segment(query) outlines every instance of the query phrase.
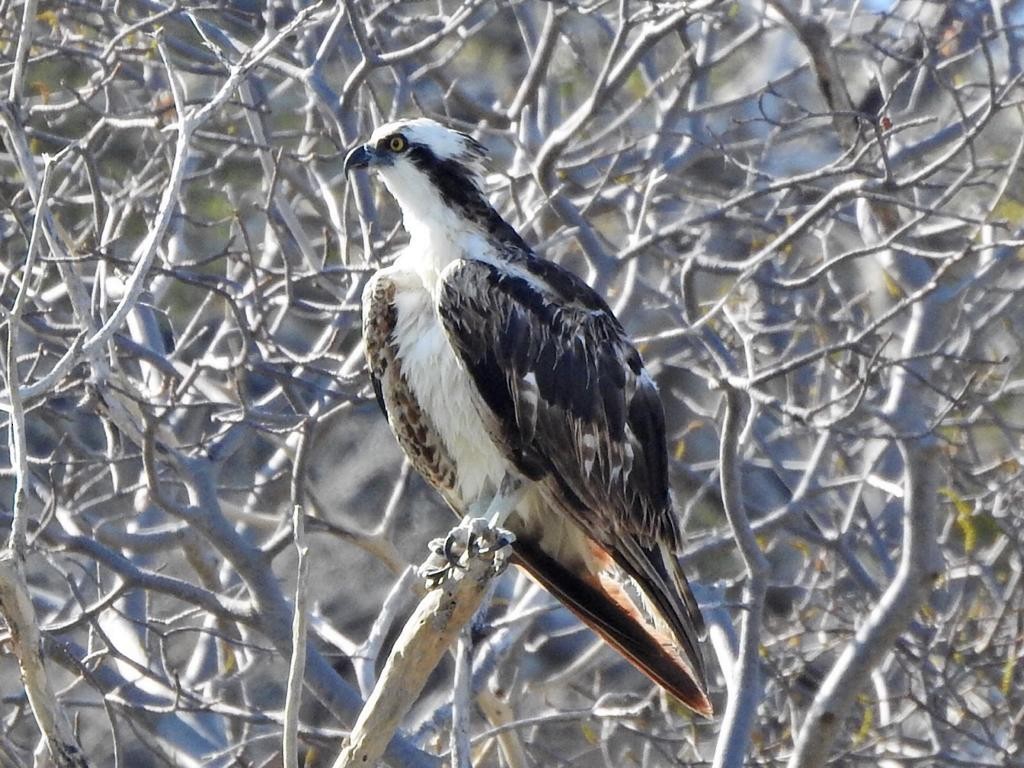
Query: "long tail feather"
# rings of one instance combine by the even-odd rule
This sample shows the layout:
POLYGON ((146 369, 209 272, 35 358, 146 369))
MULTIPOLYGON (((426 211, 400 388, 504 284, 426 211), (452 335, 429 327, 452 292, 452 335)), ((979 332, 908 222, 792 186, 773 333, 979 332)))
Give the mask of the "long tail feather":
POLYGON ((672 639, 651 625, 621 586, 611 580, 589 573, 580 574, 572 571, 543 551, 536 543, 519 539, 514 544, 515 562, 562 602, 581 620, 648 676, 686 706, 704 716, 712 717, 713 709, 703 682, 687 661, 680 655, 672 639))

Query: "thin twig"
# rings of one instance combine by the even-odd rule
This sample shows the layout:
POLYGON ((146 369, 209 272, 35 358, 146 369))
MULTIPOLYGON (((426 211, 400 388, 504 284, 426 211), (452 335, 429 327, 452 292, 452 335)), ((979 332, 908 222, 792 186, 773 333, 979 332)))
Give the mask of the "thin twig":
MULTIPOLYGON (((487 687, 483 687, 477 696, 477 703, 488 722, 493 728, 501 728, 509 725, 515 721, 515 714, 511 705, 487 687)), ((496 736, 501 752, 509 768, 526 768, 529 764, 523 744, 518 732, 511 729, 500 731, 496 736)))
POLYGON ((306 542, 304 523, 304 513, 301 505, 296 504, 293 509, 292 520, 296 550, 298 558, 292 630, 292 653, 287 686, 287 694, 284 712, 283 747, 284 762, 287 768, 298 768, 298 727, 304 676, 307 639, 308 593, 307 587, 309 567, 308 546, 306 542))
POLYGON ((26 67, 34 36, 34 29, 37 22, 37 0, 25 0, 22 13, 22 19, 9 89, 9 100, 16 105, 21 105, 26 67))
POLYGON ((472 620, 461 628, 456 646, 452 704, 451 744, 451 768, 472 768, 470 738, 471 679, 472 675, 472 620))
POLYGON ((762 614, 767 583, 768 563, 758 544, 747 516, 742 497, 742 471, 739 459, 740 442, 751 407, 741 391, 727 385, 725 392, 725 412, 720 441, 720 476, 723 506, 746 570, 744 593, 745 610, 742 615, 738 654, 727 682, 728 698, 714 757, 713 768, 742 768, 745 762, 755 718, 762 695, 759 652, 762 614))
POLYGON ((0 555, 0 610, 10 629, 10 638, 19 666, 28 701, 51 758, 59 768, 87 768, 88 763, 75 735, 71 723, 55 695, 42 652, 42 641, 37 617, 27 588, 22 558, 12 550, 6 548, 0 555))

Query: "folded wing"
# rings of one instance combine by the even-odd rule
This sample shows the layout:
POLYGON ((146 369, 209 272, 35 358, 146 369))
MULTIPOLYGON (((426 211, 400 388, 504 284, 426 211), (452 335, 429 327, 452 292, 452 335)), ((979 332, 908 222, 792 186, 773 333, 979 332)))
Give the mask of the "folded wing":
POLYGON ((711 714, 699 641, 703 633, 702 617, 674 554, 679 541, 668 488, 664 417, 660 398, 634 346, 604 301, 578 277, 552 263, 528 255, 496 265, 480 261, 458 261, 443 273, 437 311, 450 341, 479 390, 492 435, 522 474, 547 486, 558 509, 575 522, 594 554, 591 560, 607 567, 582 571, 527 539, 516 544, 516 557, 533 576, 648 675, 697 712, 711 714))

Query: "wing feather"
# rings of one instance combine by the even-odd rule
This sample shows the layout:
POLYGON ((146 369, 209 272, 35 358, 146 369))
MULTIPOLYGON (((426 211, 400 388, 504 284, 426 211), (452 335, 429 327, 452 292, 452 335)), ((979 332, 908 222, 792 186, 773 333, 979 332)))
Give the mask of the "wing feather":
MULTIPOLYGON (((664 418, 661 401, 636 349, 604 301, 572 273, 532 256, 508 266, 468 260, 454 262, 442 275, 437 309, 448 338, 479 389, 502 444, 515 464, 532 477, 545 476, 558 485, 568 514, 640 588, 652 621, 646 621, 649 638, 675 637, 685 660, 684 665, 704 688, 705 672, 699 645, 704 623, 674 554, 679 542, 668 489, 664 418)), ((611 619, 577 600, 574 606, 571 593, 565 600, 589 624, 597 629, 611 619)), ((643 649, 628 647, 620 626, 614 644, 658 680, 665 676, 639 661, 643 649)), ((549 587, 551 565, 534 559, 529 569, 549 587)), ((574 586, 579 596, 598 585, 574 586)))
MULTIPOLYGON (((595 309, 578 300, 583 289, 570 283, 572 303, 546 285, 480 261, 458 261, 446 271, 440 289, 438 311, 449 339, 467 368, 504 437, 542 461, 593 511, 601 513, 607 526, 637 536, 647 544, 672 533, 663 414, 656 388, 644 371, 638 354, 607 307, 595 309), (593 467, 587 473, 582 456, 593 457, 593 467)), ((542 272, 555 275, 549 263, 542 272)))
POLYGON ((642 620, 619 585, 575 573, 529 542, 517 542, 514 561, 523 567, 550 592, 571 609, 579 618, 635 664, 654 681, 665 688, 681 701, 705 716, 712 716, 713 709, 703 685, 703 680, 673 648, 667 637, 660 633, 636 633, 636 624, 642 620))

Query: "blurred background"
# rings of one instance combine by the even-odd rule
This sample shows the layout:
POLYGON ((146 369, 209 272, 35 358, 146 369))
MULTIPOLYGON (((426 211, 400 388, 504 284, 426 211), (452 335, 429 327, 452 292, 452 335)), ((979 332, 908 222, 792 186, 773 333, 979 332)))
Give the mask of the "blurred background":
MULTIPOLYGON (((372 396, 360 347, 360 290, 406 241, 395 203, 367 174, 342 175, 344 153, 386 120, 427 115, 470 133, 491 151, 491 200, 541 255, 572 268, 605 295, 635 339, 664 397, 684 561, 711 629, 707 652, 717 719, 692 718, 515 569, 506 571, 473 628, 471 735, 476 766, 824 765, 1024 765, 1024 554, 1023 175, 1024 2, 951 1, 403 2, 0 0, 0 274, 3 459, 0 517, 16 569, 0 575, 31 595, 33 614, 0 602, 6 625, 0 662, 0 766, 53 765, 20 677, 32 661, 19 626, 38 626, 41 664, 89 766, 279 766, 296 586, 309 608, 306 685, 299 714, 299 766, 330 766, 419 594, 414 568, 455 518, 405 462, 372 396), (726 392, 738 403, 734 476, 718 472, 726 392), (303 518, 310 575, 297 585, 295 516, 303 518)), ((448 763, 453 663, 444 661, 385 756, 392 766, 448 763)))

